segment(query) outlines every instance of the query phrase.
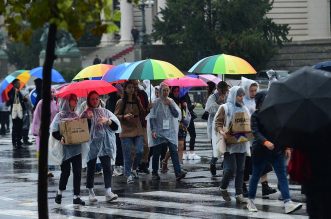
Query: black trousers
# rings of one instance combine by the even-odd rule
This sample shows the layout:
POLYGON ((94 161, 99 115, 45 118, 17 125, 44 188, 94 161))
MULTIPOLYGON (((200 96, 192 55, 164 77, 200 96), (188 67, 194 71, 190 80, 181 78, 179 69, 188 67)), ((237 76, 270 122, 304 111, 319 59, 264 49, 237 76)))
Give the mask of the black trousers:
POLYGON ((9 129, 9 118, 10 112, 8 111, 0 111, 0 126, 1 124, 0 134, 4 135, 5 133, 6 135, 6 130, 9 129))
MULTIPOLYGON (((194 151, 195 144, 196 138, 196 132, 195 127, 194 120, 191 120, 187 129, 188 132, 190 136, 190 140, 189 145, 190 151, 194 151)), ((185 141, 185 145, 184 150, 186 150, 186 139, 185 141)))
POLYGON ((12 127, 12 140, 13 146, 21 146, 22 144, 21 139, 22 141, 22 134, 23 120, 19 118, 14 118, 16 119, 12 119, 13 126, 12 127))
POLYGON ((82 163, 82 159, 81 154, 79 154, 67 160, 63 161, 63 162, 61 165, 61 174, 59 184, 59 190, 66 190, 66 186, 70 175, 71 168, 71 164, 72 164, 73 174, 73 183, 74 195, 77 195, 77 197, 80 193, 81 177, 82 163))
MULTIPOLYGON (((111 187, 112 171, 111 164, 111 160, 109 156, 101 156, 103 157, 99 157, 103 169, 103 173, 104 177, 105 188, 109 188, 111 187)), ((97 158, 94 159, 87 162, 87 179, 86 188, 93 188, 94 186, 94 177, 95 169, 97 158)))
POLYGON ((122 166, 124 165, 123 158, 123 154, 122 150, 121 141, 119 137, 119 135, 120 134, 116 133, 116 149, 117 147, 116 154, 115 165, 118 166, 122 166))

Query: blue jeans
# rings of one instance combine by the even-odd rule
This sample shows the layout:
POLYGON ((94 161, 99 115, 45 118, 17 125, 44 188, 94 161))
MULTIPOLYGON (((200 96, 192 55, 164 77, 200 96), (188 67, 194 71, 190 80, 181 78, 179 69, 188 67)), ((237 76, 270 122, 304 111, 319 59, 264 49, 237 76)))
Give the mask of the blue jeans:
POLYGON ((289 201, 291 199, 290 197, 287 177, 286 175, 286 171, 284 155, 281 153, 276 154, 261 156, 252 156, 252 175, 249 184, 249 189, 248 196, 250 199, 254 199, 256 195, 257 186, 260 178, 267 164, 270 163, 273 167, 278 179, 278 185, 284 201, 285 202, 289 201))
POLYGON ((135 137, 129 137, 121 138, 121 142, 123 155, 124 161, 124 175, 127 177, 131 175, 131 166, 133 170, 137 170, 136 169, 140 163, 143 153, 143 136, 137 136, 135 137), (135 149, 135 158, 133 163, 132 165, 132 160, 131 155, 132 145, 135 149))
POLYGON ((176 145, 169 142, 167 142, 154 146, 153 148, 152 167, 153 171, 151 172, 154 174, 158 174, 159 164, 159 159, 161 152, 164 147, 168 147, 172 161, 174 169, 175 175, 176 175, 180 174, 181 170, 177 149, 177 147, 176 145))

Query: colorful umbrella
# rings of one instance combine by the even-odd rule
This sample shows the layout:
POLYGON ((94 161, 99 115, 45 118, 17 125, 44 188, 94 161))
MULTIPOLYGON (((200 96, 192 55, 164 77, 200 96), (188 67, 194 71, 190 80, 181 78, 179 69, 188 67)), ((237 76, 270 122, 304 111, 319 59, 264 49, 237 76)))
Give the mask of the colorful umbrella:
POLYGON ((256 71, 248 62, 241 58, 235 56, 223 54, 219 54, 221 55, 216 55, 208 57, 205 58, 197 62, 194 66, 190 68, 188 72, 196 73, 217 74, 256 74, 256 71))
POLYGON ((169 86, 187 87, 199 87, 208 86, 204 81, 198 78, 188 77, 190 76, 185 76, 181 78, 177 78, 169 79, 164 80, 164 84, 165 83, 169 86))
POLYGON ((221 80, 222 82, 221 78, 215 76, 211 74, 202 74, 198 75, 187 75, 187 76, 195 78, 199 78, 201 79, 205 82, 211 81, 212 82, 216 84, 218 84, 221 80))
POLYGON ((123 71, 117 76, 113 78, 117 80, 121 80, 125 79, 127 80, 134 79, 138 79, 145 80, 143 79, 152 80, 159 80, 171 78, 179 78, 184 77, 184 74, 172 64, 164 61, 152 59, 145 59, 147 60, 143 60, 132 63, 123 71))
POLYGON ((118 81, 118 76, 121 75, 122 72, 127 69, 127 67, 132 63, 125 62, 127 63, 123 63, 109 70, 103 75, 102 80, 104 80, 108 82, 113 82, 118 81))
POLYGON ((57 91, 55 94, 58 97, 63 97, 69 94, 75 94, 79 97, 87 97, 88 93, 92 91, 96 91, 99 95, 102 95, 117 91, 117 89, 109 83, 105 81, 101 80, 83 80, 85 81, 73 82, 71 83, 57 91))
POLYGON ((114 65, 102 64, 98 64, 96 65, 92 65, 85 68, 80 71, 72 80, 76 80, 88 78, 96 78, 100 77, 101 78, 106 72, 114 67, 114 65))
MULTIPOLYGON (((51 81, 57 83, 65 83, 65 81, 61 74, 56 70, 54 69, 51 70, 52 74, 51 81)), ((42 78, 43 67, 38 67, 36 68, 32 68, 34 69, 30 70, 30 75, 35 77, 40 78, 42 79, 43 77, 42 78)))
POLYGON ((7 98, 7 94, 12 87, 12 84, 11 84, 15 79, 19 79, 21 83, 20 84, 20 89, 24 87, 24 86, 29 80, 31 76, 30 75, 28 70, 18 70, 14 72, 5 77, 5 79, 1 82, 0 87, 0 101, 7 101, 8 97, 7 98))

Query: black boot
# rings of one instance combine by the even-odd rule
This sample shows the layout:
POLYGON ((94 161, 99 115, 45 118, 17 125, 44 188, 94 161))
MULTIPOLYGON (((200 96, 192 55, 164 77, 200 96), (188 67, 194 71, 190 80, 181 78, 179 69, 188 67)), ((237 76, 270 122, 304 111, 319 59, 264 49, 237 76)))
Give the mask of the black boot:
POLYGON ((270 187, 269 186, 267 181, 261 183, 262 187, 262 197, 264 198, 268 198, 268 195, 273 194, 277 192, 277 190, 270 187))
POLYGON ((57 193, 55 198, 55 202, 58 204, 61 204, 62 199, 62 195, 61 195, 57 193))
POLYGON ((211 174, 213 177, 216 176, 216 165, 211 163, 210 166, 210 170, 211 174))
POLYGON ((85 204, 86 203, 79 198, 81 197, 76 197, 78 198, 73 199, 73 204, 81 205, 84 206, 85 204))
POLYGON ((148 170, 148 166, 147 163, 141 163, 138 168, 138 172, 148 174, 151 172, 148 170))

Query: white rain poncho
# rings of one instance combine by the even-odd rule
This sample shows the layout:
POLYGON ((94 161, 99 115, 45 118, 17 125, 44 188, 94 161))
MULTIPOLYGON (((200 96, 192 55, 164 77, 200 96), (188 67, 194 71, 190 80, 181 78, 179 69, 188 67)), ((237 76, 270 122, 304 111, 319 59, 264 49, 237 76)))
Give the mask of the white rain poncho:
POLYGON ((205 108, 205 112, 206 110, 209 114, 207 124, 207 130, 208 138, 211 139, 212 139, 212 126, 215 115, 221 104, 223 104, 223 103, 219 101, 219 93, 217 92, 215 93, 210 95, 207 100, 205 108))
POLYGON ((144 90, 146 93, 149 99, 151 98, 152 102, 153 101, 156 99, 155 94, 155 89, 153 85, 152 86, 150 80, 143 80, 143 82, 145 85, 144 90))
POLYGON ((63 145, 51 135, 54 132, 60 131, 60 122, 66 119, 78 119, 79 117, 76 113, 75 111, 71 111, 70 108, 69 103, 69 99, 70 95, 66 96, 66 97, 59 99, 59 113, 56 114, 50 126, 50 138, 49 143, 50 159, 55 163, 60 164, 64 161, 82 153, 82 144, 63 145), (62 160, 61 158, 62 155, 62 160))
POLYGON ((162 94, 164 86, 161 83, 160 90, 160 98, 158 98, 153 102, 153 106, 150 111, 150 112, 146 118, 147 122, 148 145, 151 147, 164 143, 168 141, 173 144, 178 145, 178 138, 179 122, 181 119, 181 112, 179 108, 175 102, 171 98, 167 97, 171 102, 171 106, 178 112, 178 117, 176 118, 171 114, 170 106, 164 104, 163 102, 165 99, 162 94), (156 139, 152 138, 151 120, 154 120, 155 127, 153 127, 157 135, 156 139), (169 123, 169 127, 164 130, 164 123, 169 123))
MULTIPOLYGON (((227 106, 224 108, 225 114, 225 123, 226 121, 225 127, 228 128, 234 114, 238 112, 244 112, 248 113, 249 116, 250 114, 248 108, 244 105, 240 107, 236 105, 236 100, 237 92, 241 87, 237 86, 233 86, 229 91, 228 98, 227 96, 227 101, 225 104, 221 105, 217 111, 213 120, 212 127, 212 141, 213 151, 215 151, 214 148, 218 147, 214 144, 218 141, 220 136, 215 127, 215 121, 217 117, 217 115, 221 112, 221 108, 225 105, 227 106)), ((243 142, 245 143, 232 144, 228 147, 226 147, 226 151, 224 152, 237 153, 248 153, 246 154, 250 156, 250 143, 248 142, 243 142)), ((214 155, 212 156, 218 156, 216 155, 218 154, 214 155)))
POLYGON ((90 134, 89 151, 87 155, 87 162, 98 157, 105 156, 109 155, 111 159, 114 160, 116 159, 116 138, 115 133, 121 133, 121 126, 119 121, 117 117, 107 109, 99 107, 100 108, 89 108, 85 110, 81 116, 83 118, 87 118, 87 112, 92 110, 93 116, 91 120, 90 134), (118 125, 118 130, 114 131, 110 128, 108 124, 99 124, 98 122, 102 117, 106 117, 114 122, 118 125))
MULTIPOLYGON (((250 79, 244 78, 246 77, 241 77, 241 86, 244 90, 245 91, 245 95, 243 99, 244 104, 248 109, 251 115, 252 114, 253 114, 256 108, 255 99, 256 98, 251 98, 249 94, 249 90, 252 84, 256 84, 258 86, 258 84, 256 81, 250 79)), ((258 92, 259 87, 258 87, 257 92, 258 92)))

